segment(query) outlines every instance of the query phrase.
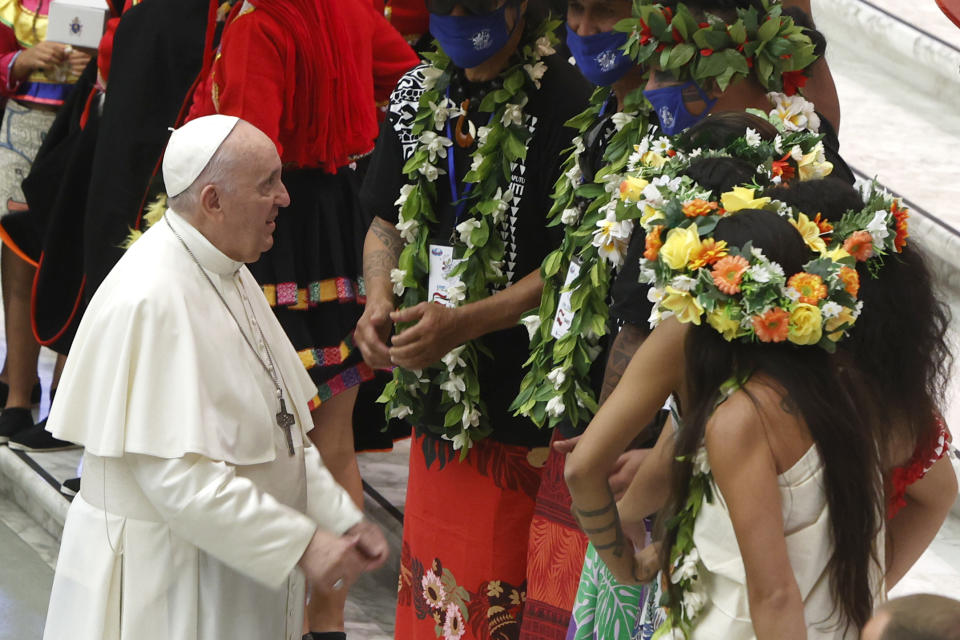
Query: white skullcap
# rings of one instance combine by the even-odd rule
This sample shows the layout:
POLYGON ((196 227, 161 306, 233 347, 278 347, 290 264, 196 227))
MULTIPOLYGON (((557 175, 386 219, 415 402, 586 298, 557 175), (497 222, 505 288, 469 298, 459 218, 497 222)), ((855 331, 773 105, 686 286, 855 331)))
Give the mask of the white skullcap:
POLYGON ((238 117, 216 114, 198 118, 185 124, 171 133, 162 162, 162 172, 168 198, 180 194, 192 185, 239 121, 238 117))

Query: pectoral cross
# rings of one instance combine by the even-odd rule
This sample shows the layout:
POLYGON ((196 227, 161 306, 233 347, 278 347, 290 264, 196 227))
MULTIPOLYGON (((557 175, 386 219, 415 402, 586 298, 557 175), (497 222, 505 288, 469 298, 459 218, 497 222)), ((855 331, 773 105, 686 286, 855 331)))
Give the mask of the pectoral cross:
POLYGON ((277 423, 284 432, 287 443, 289 455, 293 456, 295 453, 291 430, 291 427, 296 423, 293 415, 287 411, 282 395, 279 400, 280 404, 280 408, 276 416, 277 423))

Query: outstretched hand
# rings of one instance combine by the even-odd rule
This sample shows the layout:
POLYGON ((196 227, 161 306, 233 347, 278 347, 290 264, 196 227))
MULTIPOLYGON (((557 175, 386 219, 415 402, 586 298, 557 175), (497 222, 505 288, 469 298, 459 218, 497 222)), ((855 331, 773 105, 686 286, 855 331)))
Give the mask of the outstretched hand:
POLYGON ((465 329, 461 322, 459 309, 451 308, 436 303, 424 302, 412 307, 392 312, 389 317, 396 324, 416 323, 393 337, 392 346, 389 350, 390 359, 394 365, 409 369, 422 369, 439 361, 450 351, 466 341, 465 329))

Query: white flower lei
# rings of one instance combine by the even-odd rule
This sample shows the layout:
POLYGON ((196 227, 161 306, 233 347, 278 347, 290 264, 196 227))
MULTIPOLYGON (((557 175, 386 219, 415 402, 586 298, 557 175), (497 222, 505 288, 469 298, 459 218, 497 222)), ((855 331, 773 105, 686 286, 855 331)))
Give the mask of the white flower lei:
MULTIPOLYGON (((451 241, 458 264, 451 273, 461 282, 449 290, 450 300, 457 306, 489 297, 492 288, 507 282, 503 272, 505 246, 496 230, 515 196, 501 168, 525 156, 530 135, 524 111, 528 94, 540 87, 547 65, 540 59, 555 52, 557 20, 542 23, 520 52, 519 61, 501 73, 502 87, 487 94, 478 109, 491 114, 490 123, 476 131, 477 148, 471 153, 471 167, 462 182, 473 183, 463 221, 457 225, 451 241)), ((405 245, 391 277, 394 293, 401 299, 398 308, 408 308, 427 300, 429 233, 436 220, 435 209, 437 193, 436 180, 447 172, 441 166, 454 142, 441 134, 449 118, 461 115, 461 109, 444 95, 454 73, 450 59, 438 48, 424 56, 433 64, 424 71, 425 82, 411 134, 419 137, 416 149, 402 169, 410 183, 403 186, 396 204, 400 208, 397 228, 405 245)), ((385 403, 387 417, 401 417, 450 441, 463 458, 474 443, 491 433, 478 378, 478 364, 483 348, 472 341, 453 349, 440 363, 420 372, 397 368, 378 401, 385 403), (442 424, 425 424, 426 415, 441 414, 442 424), (439 392, 439 398, 428 398, 432 389, 439 392)))

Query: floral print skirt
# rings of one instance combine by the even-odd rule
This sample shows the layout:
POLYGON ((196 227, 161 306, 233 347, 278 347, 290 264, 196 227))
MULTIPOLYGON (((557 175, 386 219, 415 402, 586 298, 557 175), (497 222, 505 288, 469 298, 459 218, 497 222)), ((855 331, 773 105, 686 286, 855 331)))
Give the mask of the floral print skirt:
POLYGON ((518 640, 526 596, 527 544, 535 500, 546 455, 545 448, 532 449, 485 440, 477 443, 462 462, 449 448, 449 442, 418 433, 411 444, 410 468, 405 513, 395 632, 396 640, 518 640))

